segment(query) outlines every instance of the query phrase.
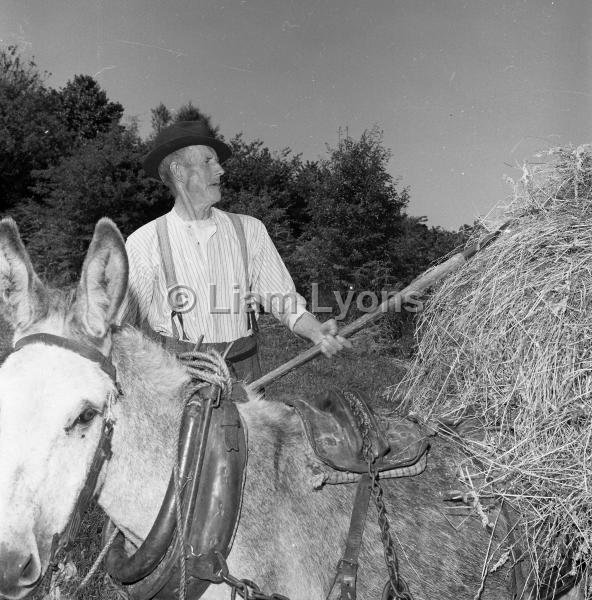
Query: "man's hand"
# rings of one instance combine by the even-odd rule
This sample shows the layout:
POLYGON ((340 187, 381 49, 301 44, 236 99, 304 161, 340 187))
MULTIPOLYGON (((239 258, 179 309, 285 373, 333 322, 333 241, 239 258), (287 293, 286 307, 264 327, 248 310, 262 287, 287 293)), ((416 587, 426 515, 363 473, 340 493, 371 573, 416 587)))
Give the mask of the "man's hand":
POLYGON ((330 319, 320 325, 320 340, 316 343, 320 343, 322 353, 327 357, 331 357, 345 348, 352 349, 352 343, 348 340, 338 334, 338 326, 335 319, 330 319))
POLYGON ((311 313, 304 313, 296 322, 294 326, 294 331, 296 334, 309 339, 315 344, 320 344, 321 352, 327 357, 331 357, 345 348, 352 348, 351 342, 338 334, 338 326, 335 319, 331 319, 321 324, 311 313))

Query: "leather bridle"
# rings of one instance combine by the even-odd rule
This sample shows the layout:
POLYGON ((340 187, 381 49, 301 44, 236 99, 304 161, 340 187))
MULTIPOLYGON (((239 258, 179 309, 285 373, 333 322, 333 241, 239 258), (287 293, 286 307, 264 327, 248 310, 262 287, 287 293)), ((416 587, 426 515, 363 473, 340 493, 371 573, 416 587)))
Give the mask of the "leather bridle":
MULTIPOLYGON (((178 444, 178 481, 187 481, 191 484, 184 487, 180 498, 184 524, 182 537, 178 536, 174 471, 155 523, 143 543, 132 556, 127 556, 121 535, 116 538, 105 557, 105 565, 108 572, 118 583, 133 584, 135 597, 152 598, 160 590, 178 587, 174 574, 178 563, 187 559, 187 543, 198 553, 188 566, 188 593, 198 599, 212 581, 208 559, 215 554, 225 559, 229 553, 239 517, 246 461, 246 440, 238 411, 229 394, 221 394, 221 389, 216 383, 191 387, 184 407, 178 444)), ((95 494, 99 476, 104 465, 111 457, 111 442, 113 431, 111 412, 107 408, 104 412, 101 435, 87 478, 65 530, 53 536, 49 566, 44 576, 33 585, 30 593, 49 590, 53 573, 57 568, 63 553, 68 551, 78 532, 84 513, 95 494)), ((114 383, 114 396, 122 394, 118 385, 116 370, 110 359, 90 345, 52 334, 40 333, 21 338, 14 346, 14 352, 31 343, 41 343, 62 347, 98 364, 114 383)))
MULTIPOLYGON (((98 479, 105 463, 109 461, 112 455, 111 446, 114 425, 108 406, 103 415, 102 426, 99 442, 94 454, 86 481, 76 501, 74 508, 67 525, 63 532, 54 534, 51 547, 49 564, 45 575, 35 585, 35 591, 45 586, 49 587, 52 574, 57 568, 61 554, 69 550, 79 531, 83 516, 95 495, 98 479)), ((15 352, 30 344, 39 343, 60 347, 71 351, 97 364, 113 381, 115 390, 114 397, 121 395, 121 391, 117 379, 116 369, 110 359, 106 357, 96 348, 68 338, 46 333, 36 333, 22 337, 15 343, 11 353, 15 352)))
POLYGON ((22 337, 15 343, 11 353, 13 353, 25 346, 34 343, 40 343, 60 347, 71 351, 81 356, 98 364, 103 371, 110 377, 116 386, 118 386, 116 368, 108 357, 106 357, 96 348, 78 341, 63 337, 47 333, 36 333, 22 337))

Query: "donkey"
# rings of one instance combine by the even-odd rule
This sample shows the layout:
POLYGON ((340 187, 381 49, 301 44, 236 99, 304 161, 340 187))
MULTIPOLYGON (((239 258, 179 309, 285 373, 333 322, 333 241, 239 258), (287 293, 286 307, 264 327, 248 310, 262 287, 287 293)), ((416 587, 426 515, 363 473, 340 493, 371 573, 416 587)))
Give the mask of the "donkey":
MULTIPOLYGON (((122 238, 113 222, 102 218, 96 226, 76 289, 67 291, 50 290, 39 280, 12 219, 0 221, 0 286, 14 331, 14 342, 32 333, 46 333, 86 343, 112 359, 123 394, 115 403, 113 380, 95 363, 67 348, 36 341, 8 355, 0 369, 0 598, 15 600, 26 597, 47 570, 54 535, 65 528, 87 476, 101 432, 101 415, 109 409, 115 421, 111 457, 102 470, 96 488, 98 503, 125 536, 129 548, 137 547, 145 538, 159 510, 176 457, 176 441, 182 409, 179 392, 188 381, 187 371, 176 359, 130 326, 114 331, 112 327, 127 287, 127 259, 122 238)), ((254 580, 265 594, 278 593, 295 600, 326 599, 344 547, 355 490, 348 485, 334 485, 315 492, 310 480, 324 468, 309 447, 299 418, 293 409, 280 402, 252 396, 238 407, 248 435, 248 457, 241 514, 227 565, 234 576, 254 580)), ((492 536, 476 518, 447 516, 442 493, 453 486, 454 451, 441 442, 435 442, 427 470, 418 477, 382 483, 398 554, 400 571, 415 599, 456 600, 474 598, 486 576, 481 598, 491 600, 511 598, 506 566, 488 573, 503 549, 505 525, 501 517, 492 536)), ((361 547, 357 589, 361 600, 379 599, 388 577, 375 510, 370 509, 361 547)), ((231 589, 224 584, 211 585, 202 597, 206 600, 230 599, 231 589)))

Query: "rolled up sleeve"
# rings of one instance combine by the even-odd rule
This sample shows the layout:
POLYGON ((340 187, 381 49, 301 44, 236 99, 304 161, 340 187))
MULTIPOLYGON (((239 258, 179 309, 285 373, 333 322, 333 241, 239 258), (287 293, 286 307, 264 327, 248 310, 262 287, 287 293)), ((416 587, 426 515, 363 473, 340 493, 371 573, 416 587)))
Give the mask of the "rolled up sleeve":
POLYGON ((253 266, 252 281, 252 291, 256 299, 267 312, 271 312, 280 322, 292 330, 297 320, 306 312, 306 301, 304 297, 297 293, 293 280, 263 224, 259 221, 254 220, 256 224, 255 252, 252 261, 253 266))

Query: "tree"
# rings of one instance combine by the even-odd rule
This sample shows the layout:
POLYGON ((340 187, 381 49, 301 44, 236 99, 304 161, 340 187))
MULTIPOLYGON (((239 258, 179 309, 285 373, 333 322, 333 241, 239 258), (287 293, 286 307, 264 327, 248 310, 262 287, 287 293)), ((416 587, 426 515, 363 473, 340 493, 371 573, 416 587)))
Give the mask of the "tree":
POLYGON ((172 119, 172 115, 168 108, 161 102, 157 107, 151 109, 151 122, 153 133, 153 135, 157 135, 162 129, 171 123, 172 119))
POLYGON ((114 123, 118 123, 123 115, 124 109, 120 103, 109 101, 105 92, 94 78, 88 75, 76 75, 73 80, 69 81, 59 92, 62 108, 64 121, 68 130, 78 139, 91 139, 101 132, 106 132, 114 123))
POLYGON ((122 118, 123 108, 119 103, 109 101, 106 94, 92 77, 85 75, 77 75, 58 92, 46 86, 34 60, 24 60, 14 45, 0 51, 0 167, 3 175, 0 187, 1 209, 6 210, 28 197, 41 201, 31 189, 34 183, 33 172, 46 169, 56 164, 65 156, 75 151, 78 143, 94 138, 98 133, 105 132, 122 118))
POLYGON ((0 181, 0 210, 6 210, 28 194, 33 181, 31 173, 35 169, 43 169, 56 162, 71 146, 71 137, 65 128, 60 109, 60 96, 53 90, 44 87, 42 76, 33 60, 25 61, 21 58, 15 46, 0 50, 0 170, 2 174, 0 181))
POLYGON ((76 279, 95 225, 99 218, 107 216, 114 220, 125 236, 146 222, 155 218, 170 208, 170 197, 164 186, 145 177, 140 161, 146 152, 146 146, 140 139, 136 129, 113 125, 108 131, 99 133, 94 139, 81 146, 76 153, 65 157, 59 164, 35 173, 36 181, 35 193, 45 199, 41 205, 32 206, 32 201, 22 203, 10 212, 18 223, 33 259, 38 266, 40 273, 57 278, 58 283, 72 283, 76 279))
POLYGON ((212 132, 215 135, 219 137, 219 127, 212 124, 211 117, 203 112, 198 108, 194 106, 190 100, 188 103, 180 107, 177 111, 174 118, 174 122, 183 121, 193 121, 198 120, 203 121, 212 132))
POLYGON ((390 258, 391 269, 399 281, 407 283, 419 274, 440 261, 452 252, 460 249, 467 239, 462 228, 457 232, 447 231, 440 227, 430 227, 426 224, 427 218, 406 216, 398 236, 392 238, 387 247, 387 251, 390 258))
POLYGON ((348 136, 341 139, 337 147, 329 150, 329 157, 318 165, 317 182, 308 201, 309 225, 303 236, 297 253, 298 277, 318 282, 321 287, 336 289, 352 287, 359 289, 380 289, 384 277, 393 275, 388 249, 391 239, 398 237, 403 229, 409 197, 408 189, 397 190, 398 182, 387 172, 387 164, 392 154, 383 145, 381 131, 375 128, 363 133, 358 141, 348 136))
POLYGON ((284 259, 289 262, 295 240, 301 233, 304 220, 309 216, 305 213, 307 196, 311 193, 311 180, 298 155, 294 156, 288 147, 278 152, 272 152, 259 140, 247 142, 240 133, 229 141, 233 154, 224 166, 226 172, 223 178, 224 193, 221 208, 254 216, 263 221, 284 259))
POLYGON ((12 44, 0 51, 0 81, 3 86, 11 86, 19 90, 36 89, 43 86, 42 77, 38 70, 36 63, 32 59, 28 61, 23 61, 18 52, 18 48, 12 44))

